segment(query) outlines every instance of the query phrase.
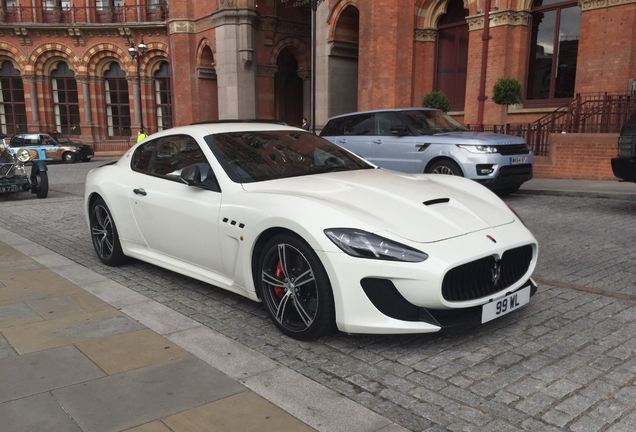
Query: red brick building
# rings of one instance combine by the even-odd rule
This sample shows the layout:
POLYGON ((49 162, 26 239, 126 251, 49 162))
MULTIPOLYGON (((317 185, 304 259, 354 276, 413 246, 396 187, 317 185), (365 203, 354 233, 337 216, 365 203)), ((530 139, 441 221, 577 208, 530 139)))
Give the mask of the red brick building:
MULTIPOLYGON (((176 125, 219 118, 278 118, 297 125, 312 112, 312 14, 306 0, 63 0, 0 0, 0 76, 3 96, 0 100, 0 126, 7 135, 22 130, 59 130, 91 143, 131 138, 142 124, 152 132, 176 125), (138 63, 128 52, 143 41, 147 48, 138 63)), ((501 124, 504 120, 504 108, 491 102, 492 85, 501 77, 516 77, 524 87, 524 103, 510 108, 509 123, 531 121, 570 101, 577 93, 626 92, 629 79, 636 78, 636 0, 324 0, 316 8, 315 119, 318 130, 333 115, 355 110, 400 106, 420 106, 425 94, 441 89, 452 101, 452 114, 469 124, 501 124)))

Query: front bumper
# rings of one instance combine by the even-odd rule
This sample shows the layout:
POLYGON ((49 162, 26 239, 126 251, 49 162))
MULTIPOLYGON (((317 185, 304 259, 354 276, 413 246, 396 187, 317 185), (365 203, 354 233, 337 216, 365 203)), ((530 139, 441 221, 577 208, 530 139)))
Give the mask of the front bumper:
POLYGON ((636 160, 633 158, 612 158, 611 161, 612 170, 614 175, 615 176, 625 181, 632 182, 636 182, 636 160))

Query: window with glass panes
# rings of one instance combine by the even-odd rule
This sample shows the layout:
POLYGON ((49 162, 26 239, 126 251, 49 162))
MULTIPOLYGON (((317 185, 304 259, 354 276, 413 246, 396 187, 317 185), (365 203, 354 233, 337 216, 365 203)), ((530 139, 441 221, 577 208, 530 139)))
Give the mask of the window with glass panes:
POLYGON ((574 96, 575 81, 580 30, 581 11, 576 0, 538 0, 533 3, 529 38, 530 42, 526 96, 527 101, 543 102, 554 105, 566 102, 574 96))
POLYGON ((55 70, 51 71, 51 86, 52 90, 54 114, 56 130, 62 134, 71 135, 77 135, 81 134, 77 83, 74 73, 65 62, 59 62, 55 70))
POLYGON ((129 100, 128 83, 125 77, 125 73, 118 64, 113 62, 104 74, 106 114, 108 137, 131 136, 130 102, 129 100))
POLYGON ((157 130, 161 131, 172 127, 172 103, 171 86, 170 71, 168 62, 162 62, 160 68, 154 75, 155 79, 154 83, 155 87, 155 99, 157 118, 157 130))
POLYGON ((6 60, 0 65, 0 124, 2 132, 10 135, 21 132, 27 131, 27 122, 23 83, 19 70, 15 69, 11 61, 6 60))

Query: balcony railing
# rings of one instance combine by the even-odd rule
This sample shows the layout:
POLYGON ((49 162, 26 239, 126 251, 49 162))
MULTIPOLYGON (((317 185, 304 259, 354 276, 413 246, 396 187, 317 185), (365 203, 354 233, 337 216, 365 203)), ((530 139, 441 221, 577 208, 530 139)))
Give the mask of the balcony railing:
POLYGON ((603 94, 577 95, 571 102, 542 117, 533 123, 523 124, 468 126, 470 130, 514 135, 523 137, 536 155, 547 156, 549 152, 549 141, 551 133, 619 133, 622 127, 636 110, 636 95, 616 94, 603 93, 603 94))
POLYGON ((7 6, 0 9, 0 24, 95 24, 149 22, 165 22, 168 18, 168 4, 143 4, 139 5, 106 7, 91 6, 53 7, 41 7, 7 6))

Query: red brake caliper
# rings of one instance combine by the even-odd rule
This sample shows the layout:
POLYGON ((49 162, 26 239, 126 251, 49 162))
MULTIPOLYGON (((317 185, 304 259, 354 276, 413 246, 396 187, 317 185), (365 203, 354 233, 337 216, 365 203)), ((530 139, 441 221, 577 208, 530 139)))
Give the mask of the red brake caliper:
MULTIPOLYGON (((280 260, 277 264, 277 265, 275 273, 275 277, 282 280, 284 276, 284 274, 280 260)), ((281 300, 283 296, 285 291, 283 287, 275 286, 274 289, 275 294, 276 294, 281 300)))

